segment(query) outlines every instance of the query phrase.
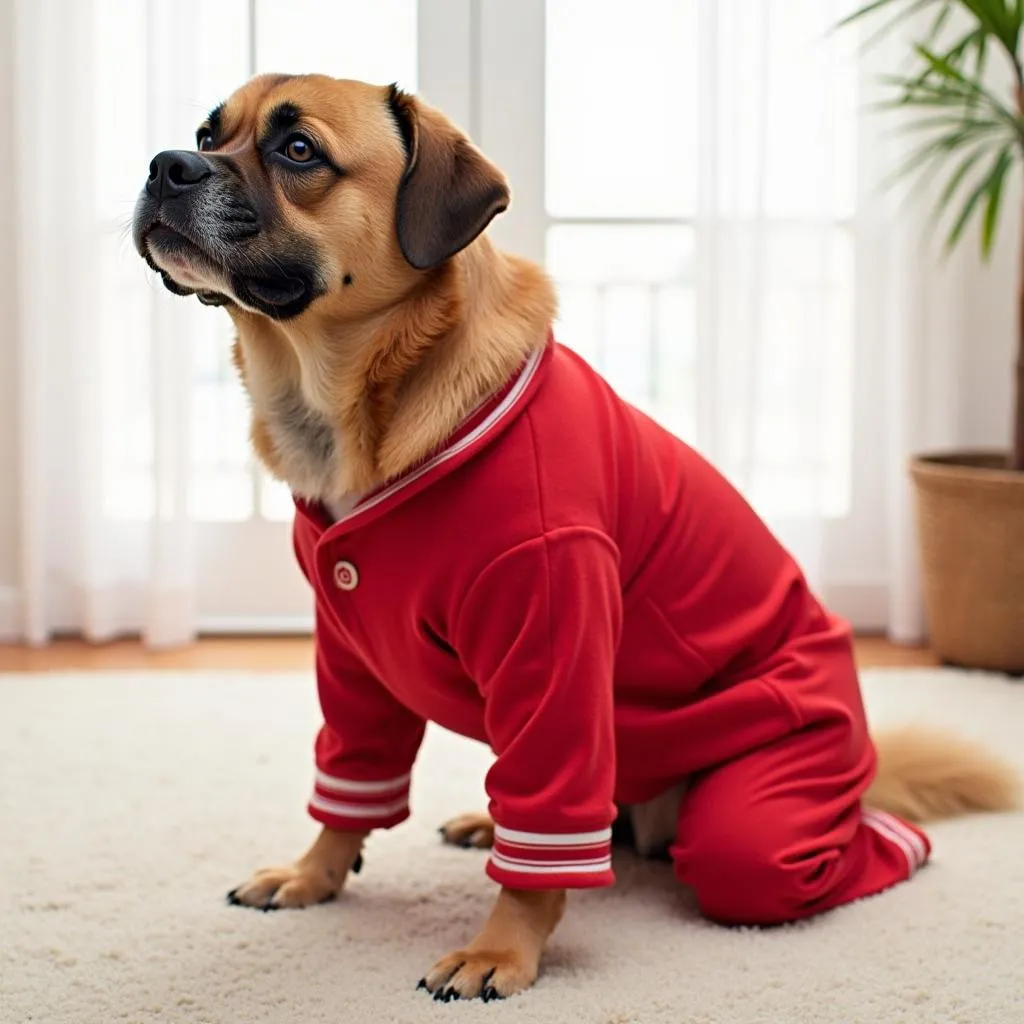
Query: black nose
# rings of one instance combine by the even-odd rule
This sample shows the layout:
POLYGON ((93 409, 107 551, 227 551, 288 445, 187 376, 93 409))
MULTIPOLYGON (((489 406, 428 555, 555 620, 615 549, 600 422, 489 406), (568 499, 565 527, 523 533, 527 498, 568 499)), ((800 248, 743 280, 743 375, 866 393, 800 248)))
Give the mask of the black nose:
POLYGON ((158 154, 151 162, 149 177, 146 184, 146 191, 153 197, 159 200, 180 195, 201 182, 213 173, 213 169, 207 160, 198 152, 186 151, 165 151, 158 154))

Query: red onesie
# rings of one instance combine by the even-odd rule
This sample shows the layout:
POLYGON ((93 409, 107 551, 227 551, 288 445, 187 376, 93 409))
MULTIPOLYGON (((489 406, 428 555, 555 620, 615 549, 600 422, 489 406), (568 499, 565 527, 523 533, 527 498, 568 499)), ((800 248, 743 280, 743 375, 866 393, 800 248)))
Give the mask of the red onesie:
POLYGON ((316 594, 318 687, 325 722, 316 744, 317 774, 309 813, 324 825, 341 829, 389 828, 407 818, 409 778, 427 720, 489 744, 497 757, 485 781, 497 835, 487 870, 493 880, 514 888, 590 887, 611 884, 610 829, 618 805, 644 802, 687 779, 672 855, 679 880, 694 887, 703 912, 725 922, 766 923, 794 919, 875 892, 910 876, 928 857, 925 835, 894 817, 861 809, 860 798, 875 770, 875 753, 868 738, 847 625, 821 608, 793 560, 730 484, 694 451, 622 400, 577 355, 553 343, 532 357, 502 392, 476 410, 440 450, 393 483, 365 497, 337 523, 319 506, 297 502, 294 547, 316 594))

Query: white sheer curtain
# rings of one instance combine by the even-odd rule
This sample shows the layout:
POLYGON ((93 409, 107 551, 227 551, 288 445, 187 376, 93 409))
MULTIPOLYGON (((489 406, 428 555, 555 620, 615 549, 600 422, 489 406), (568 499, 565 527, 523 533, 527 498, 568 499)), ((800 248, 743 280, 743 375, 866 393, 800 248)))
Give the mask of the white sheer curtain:
POLYGON ((812 580, 819 583, 825 517, 845 514, 849 501, 854 325, 854 219, 856 204, 856 64, 851 40, 829 34, 847 6, 835 0, 787 0, 780 2, 700 0, 697 242, 698 380, 697 444, 744 492, 794 552, 812 580))
MULTIPOLYGON (((924 38, 935 13, 924 9, 881 38, 874 35, 881 23, 865 24, 861 35, 874 41, 860 57, 862 112, 859 151, 861 194, 857 223, 858 253, 858 342, 870 348, 882 386, 872 398, 882 430, 882 522, 885 535, 887 598, 884 621, 888 636, 899 643, 920 643, 927 640, 917 552, 917 534, 908 460, 915 454, 970 443, 965 431, 965 414, 973 399, 962 372, 983 339, 976 336, 982 321, 971 312, 990 300, 977 276, 982 263, 971 240, 950 255, 942 250, 943 233, 931 224, 933 205, 944 179, 911 178, 894 185, 893 173, 922 139, 906 131, 909 115, 876 110, 879 102, 893 98, 880 79, 906 67, 915 43, 924 38)), ((955 11, 949 30, 955 32, 961 24, 955 11)), ((995 260, 1005 262, 1005 251, 995 260)))
POLYGON ((884 94, 877 78, 904 63, 922 25, 914 20, 869 48, 862 44, 879 23, 836 33, 833 27, 857 4, 842 0, 701 0, 703 65, 698 227, 698 308, 703 360, 697 442, 739 485, 800 560, 813 584, 860 626, 882 624, 893 639, 912 643, 925 639, 908 460, 913 452, 957 442, 960 360, 970 328, 966 320, 967 267, 978 261, 966 248, 948 260, 926 228, 929 195, 885 187, 909 144, 899 115, 881 116, 875 105, 884 94), (879 566, 885 603, 846 597, 859 591, 840 582, 858 578, 857 559, 879 566))
MULTIPOLYGON (((829 0, 637 0, 625 11, 615 0, 527 0, 508 19, 539 17, 547 33, 546 144, 543 188, 527 192, 545 242, 549 265, 561 288, 561 338, 594 362, 626 397, 698 448, 739 487, 795 554, 816 585, 828 583, 824 556, 829 523, 847 518, 851 509, 853 412, 851 382, 856 341, 857 83, 856 37, 830 33, 850 4, 829 0)), ((498 32, 481 65, 487 70, 503 58, 498 32)), ((485 146, 503 129, 483 124, 485 146)), ((531 164, 511 151, 520 178, 531 164)))
POLYGON ((15 0, 15 128, 11 150, 17 163, 18 349, 20 368, 21 590, 25 638, 38 644, 58 630, 75 630, 94 640, 140 631, 153 646, 182 642, 192 634, 190 521, 186 506, 190 345, 207 330, 190 304, 175 302, 154 283, 138 289, 145 271, 124 231, 150 155, 162 139, 188 139, 199 109, 196 42, 201 34, 198 3, 15 0), (145 469, 133 480, 121 472, 132 460, 145 469), (125 285, 125 275, 138 275, 134 292, 125 285), (140 410, 138 417, 125 417, 128 406, 140 410))
POLYGON ((152 155, 161 149, 190 146, 204 114, 246 80, 254 70, 317 71, 416 87, 417 0, 289 0, 13 0, 16 60, 10 152, 16 164, 17 359, 19 370, 20 566, 16 587, 23 637, 37 644, 62 631, 97 640, 138 633, 153 647, 185 643, 198 631, 304 632, 312 628, 311 598, 289 544, 290 495, 255 467, 248 439, 248 406, 230 359, 232 326, 226 313, 171 296, 134 251, 128 225, 152 155))

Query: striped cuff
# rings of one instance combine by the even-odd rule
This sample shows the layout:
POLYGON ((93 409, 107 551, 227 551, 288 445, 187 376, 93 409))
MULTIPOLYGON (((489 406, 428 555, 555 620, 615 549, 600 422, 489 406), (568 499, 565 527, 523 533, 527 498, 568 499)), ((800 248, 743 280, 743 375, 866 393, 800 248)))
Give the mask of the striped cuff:
POLYGON ((409 793, 410 773, 388 780, 374 781, 340 778, 317 769, 313 794, 308 805, 308 811, 314 819, 331 828, 355 831, 392 827, 409 817, 409 793))
POLYGON ((863 823, 884 838, 899 848, 907 864, 909 878, 913 876, 921 866, 927 862, 931 851, 930 842, 925 834, 901 819, 886 812, 866 807, 862 813, 863 823))
POLYGON ((488 877, 503 885, 518 889, 587 888, 611 885, 615 881, 611 863, 611 828, 581 833, 538 833, 513 830, 496 824, 493 849, 487 866, 488 877))

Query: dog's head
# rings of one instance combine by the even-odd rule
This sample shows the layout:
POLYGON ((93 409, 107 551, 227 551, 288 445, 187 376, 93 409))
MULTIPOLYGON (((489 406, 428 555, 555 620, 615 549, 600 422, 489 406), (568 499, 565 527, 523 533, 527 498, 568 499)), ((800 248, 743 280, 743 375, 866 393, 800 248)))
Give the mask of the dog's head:
POLYGON ((196 295, 207 304, 230 304, 279 320, 298 318, 314 304, 329 305, 333 314, 357 316, 385 307, 410 291, 421 274, 438 266, 471 243, 510 201, 503 175, 441 113, 397 89, 317 76, 262 76, 251 81, 211 114, 197 130, 197 150, 167 150, 154 157, 134 214, 133 235, 138 250, 175 294, 196 295))

